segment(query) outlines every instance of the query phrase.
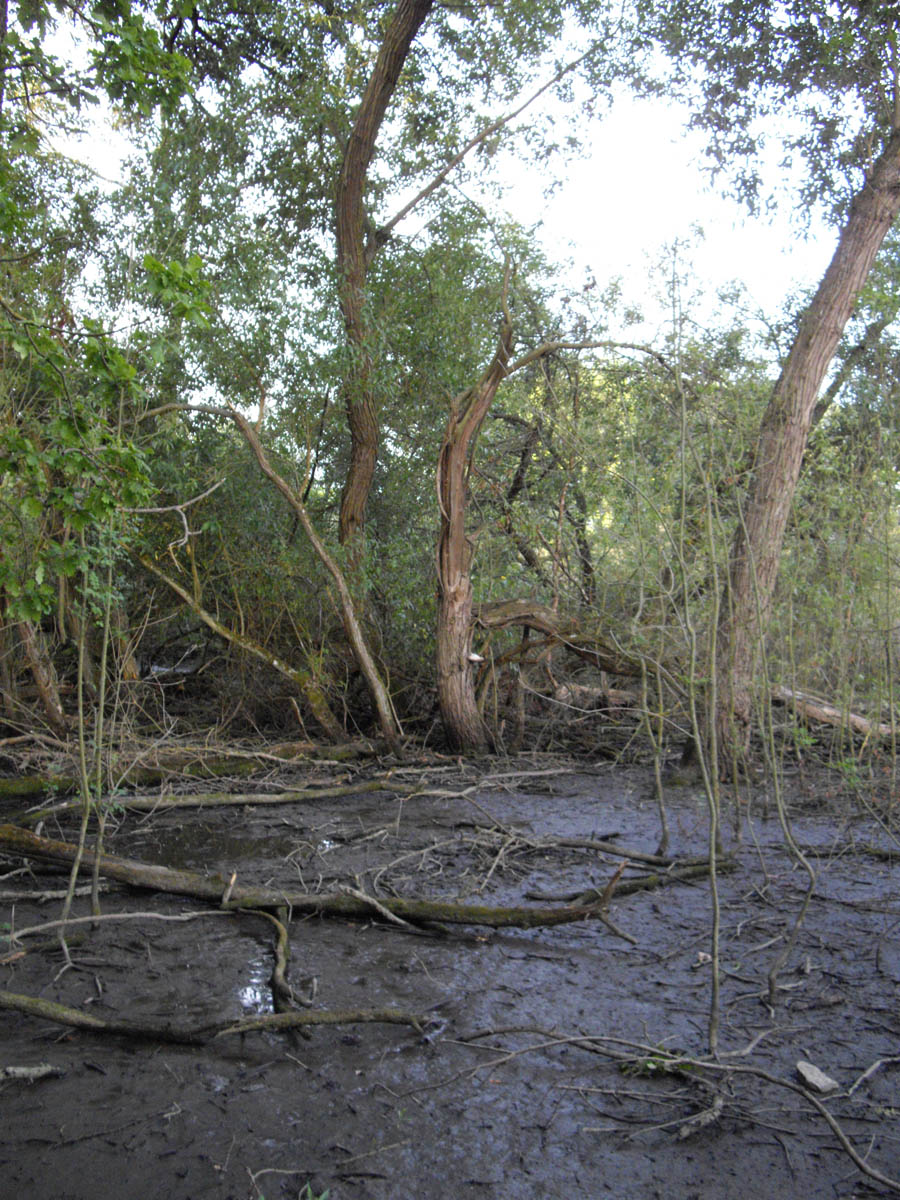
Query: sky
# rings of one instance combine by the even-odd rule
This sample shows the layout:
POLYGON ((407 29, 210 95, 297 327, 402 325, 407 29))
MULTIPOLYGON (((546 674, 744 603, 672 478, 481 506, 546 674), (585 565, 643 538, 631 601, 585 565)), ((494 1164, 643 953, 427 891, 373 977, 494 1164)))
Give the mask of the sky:
MULTIPOLYGON (((717 298, 718 290, 737 282, 745 288, 743 315, 759 312, 776 319, 789 296, 819 283, 836 244, 836 231, 814 221, 805 234, 792 219, 791 181, 778 175, 775 181, 784 187, 779 211, 773 216, 751 218, 744 207, 711 184, 702 167, 703 143, 701 134, 686 129, 688 111, 663 99, 641 100, 622 93, 608 112, 577 131, 583 143, 582 153, 567 159, 560 155, 547 161, 544 174, 531 169, 512 153, 499 155, 494 167, 508 176, 505 206, 522 225, 534 227, 549 259, 565 265, 562 273, 575 292, 590 272, 601 289, 620 276, 625 303, 641 308, 649 319, 629 333, 649 340, 663 328, 669 314, 656 269, 676 241, 682 270, 693 280, 689 314, 702 322, 729 316, 717 298), (554 177, 563 180, 548 198, 545 190, 554 177)), ((64 147, 110 181, 120 178, 127 143, 102 121, 90 137, 64 147)), ((414 214, 405 229, 411 233, 417 222, 414 214)), ((769 171, 779 172, 774 160, 769 171)))
POLYGON ((565 181, 549 199, 544 195, 545 183, 537 173, 521 169, 506 200, 513 215, 528 226, 541 221, 539 236, 550 258, 574 260, 574 277, 590 268, 602 289, 610 279, 621 276, 626 300, 643 306, 653 322, 666 320, 662 304, 653 297, 661 285, 650 278, 672 244, 680 242, 679 259, 706 294, 696 302, 699 318, 714 313, 717 291, 737 281, 746 289, 745 308, 777 317, 786 299, 799 290, 816 286, 827 268, 837 240, 837 232, 813 218, 808 233, 801 233, 791 211, 794 200, 790 179, 776 179, 785 189, 777 212, 771 217, 750 218, 745 207, 713 185, 702 167, 703 143, 700 133, 686 130, 687 111, 659 100, 641 100, 620 96, 611 112, 582 133, 588 150, 580 157, 553 166, 565 174, 565 181))

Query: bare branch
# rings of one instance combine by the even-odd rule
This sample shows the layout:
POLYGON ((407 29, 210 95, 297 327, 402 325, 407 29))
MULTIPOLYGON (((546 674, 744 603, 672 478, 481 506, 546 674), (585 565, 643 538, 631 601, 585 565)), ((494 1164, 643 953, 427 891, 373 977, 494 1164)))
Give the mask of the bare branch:
POLYGON ((182 537, 168 544, 167 550, 186 545, 191 536, 197 536, 198 531, 190 531, 184 509, 185 510, 209 496, 227 481, 223 478, 197 496, 187 501, 174 505, 154 507, 127 508, 122 511, 134 514, 161 514, 169 512, 178 512, 184 528, 184 533, 182 537))
POLYGON ((497 132, 513 121, 540 98, 547 90, 558 83, 600 48, 600 42, 594 42, 586 53, 559 69, 555 75, 543 84, 510 112, 496 119, 472 137, 452 159, 446 164, 428 184, 393 217, 378 229, 376 236, 376 244, 382 244, 398 224, 415 208, 436 191, 458 165, 476 148, 497 132))

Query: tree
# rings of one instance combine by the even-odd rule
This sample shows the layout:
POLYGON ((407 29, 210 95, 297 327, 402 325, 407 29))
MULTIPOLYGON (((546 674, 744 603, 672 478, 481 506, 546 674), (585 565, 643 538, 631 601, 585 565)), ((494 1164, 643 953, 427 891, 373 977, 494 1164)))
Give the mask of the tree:
POLYGON ((22 654, 32 673, 48 724, 61 736, 68 732, 57 689, 56 669, 40 621, 55 608, 59 637, 78 636, 82 661, 86 656, 86 616, 112 612, 111 565, 116 551, 113 529, 119 511, 146 496, 146 463, 128 438, 121 417, 139 391, 135 368, 99 320, 81 311, 79 287, 88 255, 98 236, 97 197, 87 173, 51 148, 47 133, 79 127, 81 110, 103 96, 145 109, 177 102, 188 86, 188 61, 164 50, 146 8, 109 4, 4 3, 0 9, 0 256, 5 268, 0 302, 0 376, 3 392, 0 433, 3 557, 0 563, 0 611, 16 629, 22 654), (77 69, 46 49, 46 36, 62 16, 77 23, 86 40, 87 61, 77 69))
POLYGON ((358 543, 363 531, 366 505, 373 480, 378 449, 378 419, 370 379, 372 371, 372 334, 366 312, 366 274, 370 260, 384 236, 368 227, 363 194, 378 135, 411 46, 433 4, 433 0, 400 0, 386 31, 356 114, 341 164, 335 205, 336 257, 340 302, 353 366, 344 382, 344 398, 351 438, 350 464, 341 502, 339 533, 341 543, 358 543))
POLYGON ((750 739, 752 682, 760 643, 770 617, 785 531, 820 390, 843 332, 884 239, 900 211, 900 129, 892 130, 883 151, 853 202, 834 257, 803 319, 765 412, 754 457, 751 489, 732 546, 727 595, 723 604, 718 636, 715 721, 719 746, 725 755, 746 754, 750 739))
MULTIPOLYGON (((597 38, 586 55, 548 70, 542 60, 570 14, 585 22, 593 14, 562 2, 536 8, 526 3, 489 11, 487 20, 438 9, 425 0, 400 0, 396 7, 356 6, 312 20, 307 5, 255 5, 252 38, 235 21, 215 22, 201 9, 191 22, 169 20, 165 41, 196 58, 220 100, 215 112, 201 115, 198 122, 210 136, 167 137, 168 149, 178 148, 178 162, 161 154, 153 191, 175 201, 173 240, 186 251, 209 251, 219 293, 218 308, 232 326, 254 326, 258 299, 247 297, 238 272, 246 257, 233 251, 233 227, 246 231, 250 218, 274 242, 288 308, 295 280, 306 302, 311 287, 330 300, 336 295, 346 343, 337 357, 330 346, 328 369, 339 363, 336 383, 346 410, 350 439, 337 529, 358 607, 365 612, 366 581, 362 533, 376 469, 382 412, 400 429, 405 424, 403 411, 391 411, 398 383, 403 390, 416 365, 396 358, 396 294, 379 286, 392 272, 373 270, 377 260, 408 255, 397 226, 415 208, 425 209, 438 230, 447 211, 466 207, 466 201, 435 199, 443 182, 550 86, 559 86, 579 66, 597 82, 608 67, 613 44, 597 38), (494 104, 506 102, 540 71, 547 73, 538 86, 500 119, 485 115, 494 104), (211 37, 217 39, 233 71, 224 70, 202 52, 211 37), (208 199, 224 185, 235 221, 208 199), (332 263, 323 254, 323 238, 332 226, 336 241, 332 263), (202 147, 211 141, 225 150, 220 169, 202 147), (262 128, 255 119, 254 105, 274 118, 262 128), (379 223, 375 215, 393 203, 395 213, 379 223), (192 229, 185 239, 177 229, 186 217, 192 229), (242 195, 241 183, 252 190, 250 204, 242 195), (308 147, 318 170, 306 165, 308 147), (158 188, 159 176, 176 186, 158 188), (277 212, 277 221, 268 222, 265 211, 277 212)), ((219 387, 233 386, 235 370, 222 362, 217 338, 196 346, 202 366, 189 386, 201 394, 213 367, 219 387)), ((302 336, 307 316, 297 303, 292 356, 323 359, 322 338, 302 336)), ((282 378, 274 386, 282 399, 302 410, 306 396, 286 396, 282 378)), ((284 316, 259 322, 259 329, 285 328, 284 316)), ((174 119, 184 126, 199 119, 179 112, 174 119)), ((272 345, 271 333, 263 332, 259 345, 272 345)))
POLYGON ((479 712, 475 696, 473 666, 479 657, 472 652, 473 614, 473 591, 471 575, 473 544, 466 530, 469 482, 477 436, 502 384, 507 378, 559 352, 595 348, 605 343, 597 340, 544 342, 510 362, 514 343, 514 329, 509 300, 511 266, 507 262, 500 300, 502 322, 494 355, 475 385, 458 394, 451 402, 450 413, 438 461, 437 486, 440 509, 440 529, 437 551, 439 602, 437 630, 437 689, 443 724, 450 744, 461 751, 481 752, 492 747, 492 740, 479 712))
POLYGON ((751 728, 753 676, 771 611, 784 535, 821 386, 879 249, 900 210, 900 81, 896 6, 849 3, 838 5, 795 3, 780 7, 765 1, 704 7, 674 4, 661 13, 644 6, 645 15, 675 59, 677 80, 687 91, 699 70, 702 105, 695 119, 708 130, 717 168, 728 170, 751 203, 757 202, 759 182, 751 156, 766 136, 779 104, 789 100, 801 117, 800 129, 788 127, 787 142, 805 156, 808 168, 807 193, 848 210, 832 261, 804 315, 762 419, 748 496, 732 542, 727 589, 720 608, 710 725, 725 763, 747 753, 751 728), (863 182, 849 198, 846 189, 846 169, 862 170, 863 182), (852 101, 862 118, 847 121, 847 105, 852 101))

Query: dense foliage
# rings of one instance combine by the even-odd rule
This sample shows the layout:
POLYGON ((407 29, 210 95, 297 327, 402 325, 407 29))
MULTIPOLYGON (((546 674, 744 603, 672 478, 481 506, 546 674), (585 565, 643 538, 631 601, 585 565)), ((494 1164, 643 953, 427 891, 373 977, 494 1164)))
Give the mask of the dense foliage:
MULTIPOLYGON (((691 733, 686 699, 708 684, 735 534, 744 520, 759 426, 797 325, 795 314, 772 314, 764 337, 727 307, 711 329, 680 308, 684 281, 669 273, 672 324, 656 345, 625 344, 615 288, 570 297, 527 233, 506 218, 495 162, 500 143, 546 169, 621 84, 690 99, 717 164, 754 204, 761 197, 757 152, 778 118, 787 148, 808 163, 805 195, 840 215, 897 124, 897 32, 885 5, 637 4, 633 12, 595 2, 422 6, 360 178, 364 218, 355 247, 341 205, 370 93, 405 7, 376 3, 4 4, 0 66, 0 589, 3 716, 10 729, 67 728, 66 681, 103 696, 97 673, 128 680, 139 717, 168 732, 179 700, 167 684, 194 678, 190 717, 232 729, 372 730, 380 680, 407 729, 435 729, 435 644, 450 582, 434 573, 442 515, 434 484, 437 466, 508 328, 514 372, 502 380, 464 455, 473 625, 463 633, 475 697, 495 745, 505 745, 527 712, 555 732, 560 718, 592 745, 591 699, 607 693, 610 646, 633 687, 672 717, 664 736, 691 733), (131 139, 121 184, 111 187, 58 148, 99 106, 131 139), (492 625, 484 614, 514 600, 555 616, 556 634, 524 621, 492 625), (538 105, 507 124, 499 120, 550 81, 566 127, 538 105), (362 407, 372 416, 371 481, 357 482, 362 407), (357 486, 365 536, 349 538, 341 502, 357 486)), ((897 445, 896 243, 888 240, 847 331, 818 406, 757 677, 761 697, 779 682, 894 721, 897 445)))

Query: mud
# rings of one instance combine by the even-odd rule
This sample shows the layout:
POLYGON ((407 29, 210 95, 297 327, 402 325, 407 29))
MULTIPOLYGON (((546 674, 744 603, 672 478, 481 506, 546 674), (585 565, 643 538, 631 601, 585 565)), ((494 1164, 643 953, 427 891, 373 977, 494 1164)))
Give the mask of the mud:
MULTIPOLYGON (((668 1072, 649 1046, 696 1056, 706 1053, 711 983, 709 883, 703 880, 614 899, 609 915, 635 945, 596 921, 528 931, 468 929, 413 934, 380 921, 293 920, 290 982, 316 1009, 399 1008, 422 1016, 421 1029, 371 1024, 226 1038, 202 1047, 182 1047, 72 1031, 13 1011, 0 1018, 0 1067, 50 1063, 63 1073, 33 1083, 3 1082, 0 1195, 61 1200, 329 1197, 333 1199, 602 1198, 860 1197, 892 1193, 859 1171, 813 1104, 789 1087, 745 1073, 668 1072)), ((721 969, 719 1064, 760 1070, 797 1085, 797 1060, 810 1061, 836 1080, 840 1090, 821 1101, 869 1165, 900 1178, 900 861, 870 853, 892 848, 889 797, 830 797, 825 776, 792 793, 792 828, 818 873, 816 894, 779 979, 776 1005, 768 1004, 767 975, 784 945, 807 884, 760 792, 743 800, 740 844, 729 821, 724 836, 738 869, 720 877, 721 969)), ((646 770, 530 760, 432 773, 429 788, 447 794, 402 798, 387 793, 279 807, 120 815, 106 841, 114 853, 296 890, 354 886, 368 892, 508 903, 605 885, 620 859, 584 849, 534 843, 542 837, 606 838, 652 854, 660 829, 646 770)), ((32 952, 0 967, 0 987, 110 1016, 205 1022, 272 1010, 273 927, 254 914, 215 914, 201 903, 119 888, 104 895, 104 912, 152 914, 91 929, 65 971, 59 951, 32 952), (181 925, 152 918, 186 912, 207 914, 181 925)), ((706 799, 689 788, 672 788, 667 799, 674 855, 703 855, 708 840, 706 799)), ((0 891, 62 888, 65 876, 6 860, 0 891)), ((2 901, 0 919, 20 929, 58 916, 59 902, 2 901)), ((48 823, 47 836, 73 837, 75 823, 48 823)), ((266 784, 282 790, 303 778, 295 772, 266 784)))

